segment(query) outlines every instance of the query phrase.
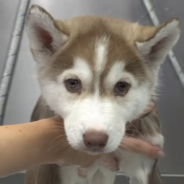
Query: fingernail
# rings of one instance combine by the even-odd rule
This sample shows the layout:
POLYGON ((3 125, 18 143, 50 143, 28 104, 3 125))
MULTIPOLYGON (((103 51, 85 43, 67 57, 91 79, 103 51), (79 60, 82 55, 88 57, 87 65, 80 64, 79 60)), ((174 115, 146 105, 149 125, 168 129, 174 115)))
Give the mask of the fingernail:
POLYGON ((164 152, 160 151, 159 151, 157 155, 158 158, 163 158, 165 156, 164 152))

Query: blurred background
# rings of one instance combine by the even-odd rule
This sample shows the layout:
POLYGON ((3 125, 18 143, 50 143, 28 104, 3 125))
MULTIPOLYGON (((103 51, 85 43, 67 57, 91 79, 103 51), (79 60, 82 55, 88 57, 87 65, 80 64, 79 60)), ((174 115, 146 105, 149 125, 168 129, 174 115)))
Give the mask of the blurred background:
MULTIPOLYGON (((161 84, 158 89, 159 93, 159 103, 160 116, 162 127, 162 131, 165 137, 165 158, 161 160, 159 165, 163 180, 163 184, 184 184, 184 83, 182 83, 182 75, 184 71, 184 63, 183 59, 184 55, 184 34, 183 31, 179 41, 173 50, 176 58, 168 57, 162 67, 160 74, 161 84), (179 64, 177 68, 175 64, 179 64)), ((162 23, 173 17, 180 17, 182 25, 181 27, 184 31, 184 26, 183 22, 184 18, 184 14, 183 10, 184 4, 184 0, 110 0, 101 0, 99 1, 89 0, 31 0, 29 6, 36 4, 40 5, 51 13, 55 18, 60 19, 69 18, 80 15, 96 15, 121 18, 131 21, 138 22, 143 25, 152 25, 159 22, 162 23)), ((3 125, 29 122, 31 113, 37 99, 40 93, 35 74, 35 64, 30 53, 28 39, 24 29, 21 38, 20 47, 19 49, 9 92, 3 120, 3 125)), ((18 13, 20 4, 24 0, 0 0, 0 76, 2 80, 8 52, 18 13)), ((0 179, 0 184, 23 184, 24 180, 24 173, 22 172, 6 178, 0 179)), ((128 180, 122 175, 118 175, 116 183, 118 184, 122 183, 127 184, 128 180)))

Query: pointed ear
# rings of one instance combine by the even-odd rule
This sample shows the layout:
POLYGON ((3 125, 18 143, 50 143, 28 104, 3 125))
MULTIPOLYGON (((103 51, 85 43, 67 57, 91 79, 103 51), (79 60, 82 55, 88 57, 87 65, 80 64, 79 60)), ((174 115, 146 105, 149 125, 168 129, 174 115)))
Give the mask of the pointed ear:
POLYGON ((153 30, 154 33, 152 34, 145 40, 141 42, 136 42, 136 45, 139 52, 143 58, 147 61, 149 65, 155 69, 158 69, 161 63, 162 63, 169 52, 176 43, 177 42, 180 35, 180 23, 179 19, 173 19, 158 27, 155 27, 154 32, 153 30))
POLYGON ((33 5, 30 9, 27 20, 26 25, 26 30, 29 38, 30 46, 34 59, 39 63, 48 61, 55 52, 65 43, 67 39, 67 35, 62 32, 55 22, 51 15, 42 8, 38 6, 33 5))

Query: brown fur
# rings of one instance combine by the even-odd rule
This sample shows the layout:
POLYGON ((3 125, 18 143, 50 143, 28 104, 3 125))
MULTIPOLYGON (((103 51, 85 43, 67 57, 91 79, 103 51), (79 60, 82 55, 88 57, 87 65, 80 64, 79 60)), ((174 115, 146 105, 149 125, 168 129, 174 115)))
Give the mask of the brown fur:
MULTIPOLYGON (((119 19, 108 18, 104 17, 87 16, 85 17, 76 17, 72 19, 62 21, 54 20, 54 24, 56 28, 60 30, 63 34, 67 35, 69 39, 58 51, 54 52, 52 57, 50 61, 46 65, 42 67, 38 74, 38 80, 48 77, 56 80, 57 76, 61 74, 65 70, 70 68, 73 66, 74 58, 77 56, 82 58, 87 61, 91 68, 93 72, 93 81, 95 81, 95 60, 94 56, 95 48, 96 41, 105 36, 110 40, 108 47, 108 60, 102 73, 100 76, 100 82, 99 87, 101 96, 109 96, 104 89, 103 80, 108 72, 115 61, 125 62, 125 70, 133 74, 137 78, 140 83, 144 83, 144 81, 149 79, 153 85, 153 78, 151 74, 150 70, 147 70, 148 64, 144 63, 136 47, 136 42, 143 42, 152 39, 158 31, 160 29, 165 26, 168 22, 158 27, 152 26, 146 26, 142 27, 136 23, 132 23, 119 19)), ((94 85, 92 85, 88 92, 94 93, 94 85)), ((41 10, 51 17, 52 16, 43 9, 41 10)), ((32 51, 33 55, 37 52, 38 51, 32 51)), ((156 86, 149 86, 149 88, 153 88, 156 86)))
MULTIPOLYGON (((101 83, 99 86, 101 94, 105 96, 105 92, 103 86, 103 80, 106 75, 115 61, 126 62, 125 70, 131 73, 138 78, 142 84, 148 78, 152 81, 151 75, 148 74, 146 68, 147 67, 142 61, 135 46, 135 42, 138 40, 145 40, 153 36, 156 31, 156 27, 145 27, 143 28, 137 24, 133 24, 122 20, 118 20, 109 18, 99 17, 78 17, 70 20, 60 21, 55 21, 58 28, 70 37, 66 44, 54 54, 50 62, 42 69, 38 75, 39 79, 47 77, 55 79, 60 74, 65 70, 73 66, 73 61, 76 56, 80 57, 84 59, 89 63, 91 67, 95 78, 95 63, 94 59, 95 45, 97 40, 105 36, 110 40, 108 47, 108 60, 102 73, 100 77, 101 83), (81 30, 81 24, 84 27, 81 30), (143 32, 145 34, 140 34, 143 32)), ((91 86, 91 92, 93 92, 94 86, 91 86)))
POLYGON ((135 47, 135 41, 144 41, 154 36, 158 28, 152 27, 145 27, 143 28, 137 24, 134 24, 121 20, 114 19, 102 17, 91 17, 80 17, 74 18, 70 20, 60 21, 56 21, 57 27, 61 28, 61 31, 69 35, 69 39, 65 45, 56 53, 52 59, 48 68, 50 68, 49 72, 51 76, 56 76, 62 72, 61 69, 64 70, 69 67, 73 64, 73 59, 76 55, 85 59, 86 59, 94 70, 94 58, 93 58, 96 40, 101 37, 106 36, 110 39, 110 44, 108 50, 108 61, 104 70, 104 74, 111 68, 112 62, 117 61, 124 61, 128 63, 127 70, 130 71, 136 75, 136 71, 138 66, 143 67, 142 64, 141 59, 135 47), (57 66, 58 70, 56 71, 54 66, 57 66), (61 59, 62 61, 62 67, 58 67, 61 65, 61 59), (82 29, 80 28, 82 24, 82 29))
MULTIPOLYGON (((143 62, 137 49, 135 43, 138 42, 142 42, 152 39, 156 33, 160 29, 168 23, 163 24, 159 27, 155 27, 147 26, 143 27, 135 23, 131 23, 120 19, 116 19, 101 17, 93 17, 87 16, 85 17, 78 17, 68 20, 62 21, 55 21, 55 24, 58 29, 69 37, 69 40, 54 54, 51 60, 48 64, 43 67, 38 76, 39 79, 47 77, 55 79, 60 74, 65 70, 71 68, 73 65, 73 61, 76 56, 80 57, 86 60, 91 67, 93 72, 95 72, 94 58, 95 46, 96 42, 99 38, 106 37, 110 40, 108 48, 108 60, 102 73, 100 77, 101 83, 99 87, 102 95, 104 95, 103 79, 106 75, 115 61, 122 61, 126 63, 125 70, 131 73, 137 78, 139 82, 144 83, 148 78, 152 81, 153 79, 150 73, 146 70, 148 66, 143 62)), ((93 92, 94 86, 91 86, 91 92, 93 92)))

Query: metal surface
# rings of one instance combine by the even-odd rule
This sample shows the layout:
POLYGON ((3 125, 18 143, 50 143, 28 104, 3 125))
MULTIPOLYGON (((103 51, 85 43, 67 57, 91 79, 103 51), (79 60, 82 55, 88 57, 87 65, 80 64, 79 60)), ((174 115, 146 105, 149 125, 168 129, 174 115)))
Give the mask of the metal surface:
MULTIPOLYGON (((170 61, 167 59, 163 65, 160 74, 161 84, 159 88, 159 101, 160 117, 162 124, 162 130, 165 137, 165 149, 166 156, 160 163, 160 168, 162 173, 173 174, 184 174, 184 145, 182 149, 182 140, 184 140, 184 122, 183 124, 184 116, 184 90, 170 61)), ((150 25, 151 21, 145 8, 141 0, 116 0, 112 1, 108 0, 102 0, 95 3, 93 0, 75 0, 77 1, 70 0, 66 1, 62 0, 35 0, 30 3, 32 4, 36 3, 47 9, 55 18, 63 19, 81 15, 96 15, 116 17, 138 22, 144 25, 150 25)), ((6 111, 4 124, 24 123, 29 121, 31 112, 40 92, 35 75, 36 68, 29 49, 29 45, 27 36, 24 30, 17 64, 15 70, 8 101, 6 111)), ((162 22, 170 18, 171 16, 169 12, 175 16, 180 15, 181 20, 184 16, 177 9, 178 5, 180 11, 184 1, 178 0, 173 1, 169 0, 165 1, 153 0, 154 4, 158 13, 159 17, 162 22), (163 10, 170 1, 170 9, 175 8, 175 13, 174 10, 164 13, 163 10)), ((184 179, 180 176, 177 177, 169 176, 163 178, 164 184, 176 183, 177 184, 184 183, 184 179)), ((175 49, 177 58, 178 58, 181 65, 182 60, 184 44, 181 38, 175 49)), ((123 183, 123 179, 119 176, 117 183, 123 183)), ((11 184, 10 182, 5 184, 11 184)))
POLYGON ((12 32, 14 27, 14 23, 17 11, 18 6, 19 4, 19 0, 14 0, 10 2, 11 1, 5 0, 0 0, 0 25, 1 23, 0 30, 0 66, 0 78, 1 78, 4 66, 7 53, 12 32))
MULTIPOLYGON (((0 179, 0 184, 24 184, 25 176, 24 174, 17 174, 4 178, 0 179)), ((162 177, 162 180, 163 184, 183 184, 184 182, 184 177, 162 177)), ((123 176, 119 176, 121 177, 117 177, 115 184, 129 184, 128 182, 128 178, 127 178, 123 176)))
POLYGON ((25 175, 23 174, 16 174, 8 177, 2 178, 0 178, 0 184, 24 184, 25 175))
POLYGON ((6 103, 8 98, 9 90, 11 83, 12 78, 17 59, 17 55, 18 53, 21 40, 23 31, 24 24, 29 5, 30 0, 21 0, 16 18, 16 20, 13 33, 12 36, 10 46, 8 52, 7 59, 6 57, 5 65, 2 77, 0 81, 1 81, 0 86, 0 125, 2 125, 4 116, 6 103))
POLYGON ((184 27, 184 12, 183 14, 184 1, 182 0, 152 0, 152 3, 155 8, 155 9, 160 20, 163 22, 166 20, 170 19, 174 17, 178 17, 181 21, 181 26, 182 32, 181 37, 177 45, 174 49, 175 54, 178 59, 183 70, 184 71, 183 51, 184 45, 184 31, 183 33, 184 27))

